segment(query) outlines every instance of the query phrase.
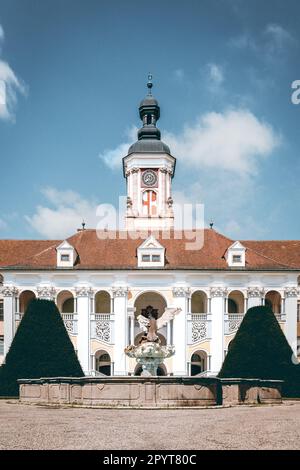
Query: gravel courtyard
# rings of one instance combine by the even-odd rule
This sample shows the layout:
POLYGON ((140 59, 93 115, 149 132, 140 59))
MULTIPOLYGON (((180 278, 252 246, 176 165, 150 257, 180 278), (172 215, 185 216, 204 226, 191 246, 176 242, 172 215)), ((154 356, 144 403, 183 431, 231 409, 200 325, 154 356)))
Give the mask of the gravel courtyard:
POLYGON ((300 449, 300 402, 287 402, 281 406, 263 406, 255 407, 245 406, 219 409, 177 410, 114 410, 71 408, 49 408, 41 406, 26 405, 0 400, 0 449, 144 449, 148 450, 209 449, 300 449))

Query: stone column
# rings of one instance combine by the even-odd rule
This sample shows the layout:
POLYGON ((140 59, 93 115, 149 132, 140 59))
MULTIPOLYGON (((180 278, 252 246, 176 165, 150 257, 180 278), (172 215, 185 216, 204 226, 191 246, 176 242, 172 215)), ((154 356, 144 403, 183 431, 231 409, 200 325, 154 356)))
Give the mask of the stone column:
POLYGON ((186 287, 173 287, 174 306, 180 308, 182 310, 173 320, 173 343, 175 347, 175 354, 173 357, 173 373, 178 376, 187 375, 187 357, 186 353, 187 345, 187 316, 188 298, 190 295, 190 289, 186 287))
POLYGON ((260 287, 250 287, 247 289, 248 305, 248 309, 249 309, 256 306, 261 306, 263 303, 264 293, 265 295, 264 289, 260 287))
POLYGON ((9 349, 13 339, 15 332, 15 312, 16 298, 18 294, 18 289, 14 286, 9 285, 5 285, 2 289, 2 294, 4 298, 4 357, 5 357, 9 349))
POLYGON ((285 316, 286 320, 285 327, 285 334, 288 341, 296 357, 297 355, 297 300, 298 292, 296 287, 287 287, 284 292, 285 296, 285 316))
POLYGON ((128 291, 127 287, 116 287, 112 289, 114 301, 114 309, 115 323, 114 327, 115 331, 114 352, 114 375, 120 375, 122 376, 127 375, 126 366, 126 356, 124 350, 127 345, 128 347, 127 340, 128 334, 127 330, 128 328, 127 305, 127 295, 128 291))
POLYGON ((128 333, 127 345, 126 346, 130 344, 134 345, 134 334, 135 312, 136 308, 134 307, 128 307, 127 311, 128 319, 129 332, 128 333))
POLYGON ((52 286, 47 286, 49 285, 42 286, 42 285, 37 287, 37 296, 39 299, 43 299, 48 300, 55 301, 56 295, 56 289, 52 286))
POLYGON ((78 335, 77 336, 77 352, 79 361, 85 374, 88 374, 91 368, 90 365, 90 316, 91 296, 95 294, 90 287, 84 286, 80 286, 75 289, 77 300, 78 335))
POLYGON ((215 287, 210 289, 211 305, 212 334, 211 345, 211 370, 212 374, 217 374, 220 370, 223 362, 224 356, 224 331, 225 327, 224 323, 225 315, 225 299, 227 295, 227 289, 220 287, 215 287))

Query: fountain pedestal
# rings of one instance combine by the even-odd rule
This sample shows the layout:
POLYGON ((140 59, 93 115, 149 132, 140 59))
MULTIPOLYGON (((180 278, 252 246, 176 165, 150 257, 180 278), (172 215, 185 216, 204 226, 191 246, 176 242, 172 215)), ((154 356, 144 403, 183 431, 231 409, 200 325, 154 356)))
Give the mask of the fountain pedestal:
POLYGON ((175 354, 175 349, 173 345, 163 346, 158 342, 145 341, 138 346, 131 345, 125 348, 125 352, 128 357, 135 358, 137 362, 142 368, 142 376, 156 376, 157 372, 158 366, 162 364, 165 359, 170 357, 175 354))

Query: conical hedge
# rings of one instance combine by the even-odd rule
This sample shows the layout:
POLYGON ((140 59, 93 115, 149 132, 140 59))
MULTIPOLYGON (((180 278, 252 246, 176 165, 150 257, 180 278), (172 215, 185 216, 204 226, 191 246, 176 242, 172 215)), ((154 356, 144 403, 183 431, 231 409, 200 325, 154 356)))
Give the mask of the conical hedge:
POLYGON ((300 396, 300 365, 296 365, 292 350, 286 339, 274 314, 268 307, 261 306, 251 308, 247 311, 238 331, 232 342, 225 359, 218 377, 228 378, 231 377, 273 379, 280 379, 285 381, 284 390, 285 394, 296 396, 300 396))
POLYGON ((80 377, 84 375, 73 346, 67 332, 62 318, 54 302, 52 301, 38 299, 31 301, 17 330, 10 348, 6 357, 5 363, 0 369, 0 396, 19 396, 17 379, 22 378, 32 378, 66 376, 80 377))

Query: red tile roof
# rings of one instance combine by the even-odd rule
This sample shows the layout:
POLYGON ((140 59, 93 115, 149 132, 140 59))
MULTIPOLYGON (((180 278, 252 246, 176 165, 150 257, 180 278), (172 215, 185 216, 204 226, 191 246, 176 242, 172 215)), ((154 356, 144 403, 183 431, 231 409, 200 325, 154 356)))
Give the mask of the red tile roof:
MULTIPOLYGON (((246 248, 246 268, 229 268, 224 256, 228 248, 233 244, 234 240, 230 239, 211 229, 204 229, 204 244, 201 249, 193 250, 186 250, 186 244, 191 240, 183 239, 176 239, 177 234, 173 232, 170 239, 163 239, 162 234, 158 237, 159 242, 165 247, 166 261, 165 267, 159 269, 188 269, 207 270, 211 269, 224 270, 236 269, 257 270, 300 270, 300 241, 240 241, 246 248)), ((76 249, 78 257, 73 270, 88 269, 104 270, 115 269, 137 269, 137 248, 143 243, 142 239, 133 240, 129 237, 124 240, 117 235, 116 239, 109 238, 112 232, 106 232, 106 239, 98 239, 96 230, 82 230, 68 238, 68 242, 76 249)), ((0 269, 56 269, 56 248, 63 240, 0 240, 0 269)))

